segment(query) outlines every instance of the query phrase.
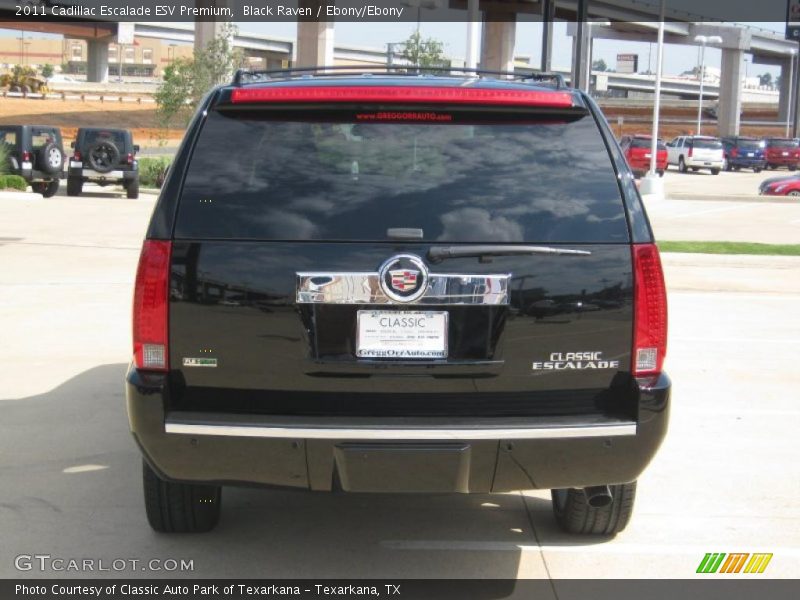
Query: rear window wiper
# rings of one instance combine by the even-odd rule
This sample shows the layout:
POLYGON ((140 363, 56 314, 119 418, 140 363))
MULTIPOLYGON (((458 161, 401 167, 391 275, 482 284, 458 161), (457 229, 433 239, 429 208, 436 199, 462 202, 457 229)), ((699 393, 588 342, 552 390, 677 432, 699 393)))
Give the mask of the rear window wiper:
POLYGON ((427 253, 427 257, 430 262, 435 263, 450 258, 504 256, 539 254, 552 255, 591 255, 591 251, 544 246, 522 245, 460 245, 456 246, 432 246, 427 253))

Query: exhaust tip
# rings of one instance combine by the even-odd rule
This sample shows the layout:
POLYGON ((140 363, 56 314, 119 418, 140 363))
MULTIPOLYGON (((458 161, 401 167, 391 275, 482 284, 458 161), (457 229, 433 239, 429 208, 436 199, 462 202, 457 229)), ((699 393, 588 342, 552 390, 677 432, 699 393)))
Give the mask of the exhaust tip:
POLYGON ((608 486, 592 486, 583 489, 588 505, 594 508, 603 508, 611 505, 613 501, 613 497, 608 486))

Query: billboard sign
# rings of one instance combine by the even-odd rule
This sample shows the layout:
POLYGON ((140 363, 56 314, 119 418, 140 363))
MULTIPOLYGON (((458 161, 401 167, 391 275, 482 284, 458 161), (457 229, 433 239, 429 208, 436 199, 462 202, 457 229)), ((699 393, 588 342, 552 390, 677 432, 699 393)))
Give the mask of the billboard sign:
POLYGON ((617 54, 617 62, 616 71, 619 73, 638 73, 638 54, 617 54))

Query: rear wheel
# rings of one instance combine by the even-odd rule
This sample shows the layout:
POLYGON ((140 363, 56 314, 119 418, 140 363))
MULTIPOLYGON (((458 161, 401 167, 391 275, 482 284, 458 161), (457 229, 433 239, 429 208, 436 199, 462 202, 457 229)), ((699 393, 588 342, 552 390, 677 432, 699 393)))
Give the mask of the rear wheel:
POLYGON ((757 167, 753 169, 754 171, 754 173, 760 173, 762 169, 759 167, 757 167))
POLYGON ((139 180, 131 180, 126 186, 127 198, 132 199, 137 199, 139 195, 139 180))
POLYGON ((630 519, 633 510, 636 488, 636 482, 609 486, 613 500, 609 505, 601 507, 593 507, 588 504, 586 496, 581 489, 557 489, 551 490, 551 494, 555 519, 560 528, 567 533, 587 535, 613 535, 624 530, 630 519))
POLYGON ((714 168, 713 167, 710 171, 712 175, 717 175, 720 173, 720 169, 714 168))
POLYGON ((82 189, 83 181, 79 178, 68 177, 67 182, 67 196, 78 196, 82 193, 82 189))
POLYGON ((57 192, 59 188, 59 180, 53 180, 44 184, 42 194, 44 198, 49 198, 54 196, 57 192))
POLYGON ((797 165, 789 165, 788 167, 789 171, 795 171, 797 169, 797 165))
POLYGON ((686 173, 687 171, 687 167, 685 161, 683 157, 680 157, 679 160, 678 167, 680 172, 682 173, 686 173))
POLYGON ((658 173, 659 177, 663 177, 665 173, 665 170, 659 170, 658 173))
POLYGON ((207 532, 213 529, 219 521, 221 504, 221 487, 217 486, 175 483, 161 480, 150 466, 143 462, 143 482, 146 513, 150 526, 156 531, 166 533, 192 533, 207 532))
POLYGON ((800 196, 800 191, 794 190, 795 191, 791 191, 786 195, 791 196, 800 196))

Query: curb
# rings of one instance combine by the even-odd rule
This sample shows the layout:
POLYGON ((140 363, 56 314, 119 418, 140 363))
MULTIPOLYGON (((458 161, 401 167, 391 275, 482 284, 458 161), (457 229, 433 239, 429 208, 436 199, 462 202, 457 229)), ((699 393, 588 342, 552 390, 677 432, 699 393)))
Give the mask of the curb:
POLYGON ((797 198, 785 196, 740 195, 704 195, 684 193, 666 193, 666 200, 699 201, 716 201, 739 202, 744 202, 764 204, 798 204, 800 202, 797 198))

